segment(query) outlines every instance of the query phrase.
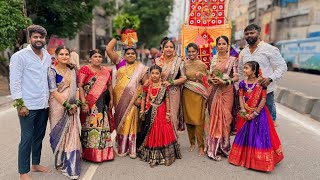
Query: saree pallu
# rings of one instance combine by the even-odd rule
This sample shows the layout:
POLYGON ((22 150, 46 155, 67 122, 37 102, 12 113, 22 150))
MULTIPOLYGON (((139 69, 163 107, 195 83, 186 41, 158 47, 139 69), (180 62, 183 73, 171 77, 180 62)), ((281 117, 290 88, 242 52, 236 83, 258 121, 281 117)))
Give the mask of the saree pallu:
POLYGON ((84 66, 79 70, 78 74, 79 78, 79 82, 84 85, 83 88, 85 92, 85 97, 89 107, 89 113, 81 113, 81 118, 82 128, 81 132, 82 152, 83 150, 82 157, 83 159, 94 162, 100 162, 112 160, 114 159, 114 153, 111 138, 111 132, 110 121, 112 118, 112 116, 108 109, 110 99, 110 95, 107 87, 112 85, 112 70, 102 66, 100 72, 96 73, 92 72, 88 66, 84 66))
MULTIPOLYGON (((170 166, 176 159, 180 159, 181 157, 180 149, 177 140, 172 122, 166 119, 166 103, 165 105, 166 88, 162 87, 160 88, 151 89, 157 91, 159 89, 158 95, 153 103, 151 103, 150 107, 147 111, 145 116, 145 120, 143 123, 143 127, 141 132, 139 132, 139 138, 142 143, 138 142, 138 145, 142 144, 138 149, 141 160, 148 162, 152 168, 154 165, 163 165, 170 166)), ((154 94, 153 95, 156 95, 156 91, 154 94)))
MULTIPOLYGON (((181 93, 182 89, 181 86, 172 85, 174 86, 170 86, 169 92, 170 102, 170 111, 172 119, 173 124, 175 128, 175 130, 179 130, 183 131, 184 129, 183 110, 182 112, 181 93)), ((178 74, 180 74, 180 76, 184 76, 184 63, 181 58, 177 57, 176 57, 169 63, 165 65, 161 62, 163 58, 164 57, 159 57, 161 58, 156 59, 156 64, 162 67, 161 79, 164 81, 173 80, 177 78, 178 74)))
MULTIPOLYGON (((270 172, 270 171, 274 170, 275 165, 281 161, 284 157, 282 151, 281 143, 276 131, 270 114, 265 105, 258 116, 253 119, 249 121, 244 120, 240 115, 238 116, 239 120, 237 125, 238 131, 233 144, 232 147, 229 158, 229 162, 235 165, 257 170, 270 172)), ((266 90, 262 90, 261 86, 257 85, 252 93, 245 93, 245 97, 244 99, 246 103, 249 107, 257 107, 262 97, 266 97, 266 90)), ((243 82, 238 86, 242 85, 244 90, 248 90, 243 86, 243 82)), ((246 109, 249 114, 253 111, 246 109)))
MULTIPOLYGON (((208 101, 208 108, 210 117, 208 129, 208 134, 206 144, 207 155, 215 160, 220 160, 219 153, 227 157, 229 154, 231 146, 230 141, 230 136, 231 124, 233 119, 232 114, 232 110, 234 98, 234 92, 233 85, 229 85, 227 86, 216 86, 212 87, 210 95, 208 101)), ((226 61, 224 61, 214 67, 213 72, 220 71, 229 76, 231 72, 233 65, 234 59, 230 58, 226 61)))
POLYGON ((202 125, 204 124, 205 116, 206 105, 206 101, 208 98, 208 92, 207 90, 202 84, 195 82, 187 80, 184 85, 184 87, 182 93, 183 111, 185 124, 186 123, 193 125, 202 125))
POLYGON ((122 60, 117 66, 118 71, 117 76, 116 84, 114 88, 114 93, 115 117, 115 124, 117 132, 117 138, 116 136, 118 155, 121 156, 126 156, 128 153, 131 158, 136 158, 136 140, 138 124, 139 112, 138 107, 135 106, 134 103, 138 97, 141 91, 141 81, 144 76, 147 72, 148 68, 142 64, 138 62, 136 62, 130 65, 126 65, 125 60, 122 60))
MULTIPOLYGON (((49 119, 51 131, 50 136, 50 142, 55 158, 55 168, 61 171, 63 174, 71 179, 77 179, 80 175, 80 156, 81 152, 80 131, 80 124, 78 114, 76 113, 73 115, 69 115, 67 110, 50 94, 49 105, 49 119)), ((58 83, 56 82, 57 72, 54 68, 49 68, 49 83, 50 91, 52 92, 56 90, 71 104, 74 104, 76 99, 76 75, 74 70, 67 70, 61 82, 58 83)))

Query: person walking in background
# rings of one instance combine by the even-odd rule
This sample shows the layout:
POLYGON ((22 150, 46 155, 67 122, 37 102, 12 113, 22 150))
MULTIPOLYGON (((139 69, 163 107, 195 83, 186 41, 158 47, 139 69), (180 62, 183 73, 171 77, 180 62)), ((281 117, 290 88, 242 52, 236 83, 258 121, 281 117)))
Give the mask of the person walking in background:
POLYGON ((259 80, 262 86, 268 87, 267 92, 266 104, 271 114, 271 115, 276 127, 277 126, 276 119, 276 108, 274 100, 274 92, 276 89, 276 82, 282 78, 284 74, 287 70, 287 66, 285 61, 281 55, 279 49, 265 42, 260 40, 261 27, 255 24, 249 24, 244 30, 244 37, 248 44, 240 53, 239 58, 239 62, 238 71, 240 75, 240 79, 242 80, 244 79, 243 72, 244 64, 249 61, 256 61, 259 63, 263 73, 265 77, 260 77, 259 80))
POLYGON ((150 50, 148 49, 144 49, 143 54, 142 58, 143 56, 142 62, 145 66, 150 67, 152 65, 152 61, 150 53, 150 50))
POLYGON ((207 77, 207 65, 198 59, 198 46, 194 43, 189 43, 187 47, 188 55, 188 60, 185 61, 185 67, 187 80, 184 84, 184 87, 182 93, 182 104, 183 110, 184 120, 186 124, 189 138, 190 146, 189 150, 190 152, 194 151, 196 138, 197 139, 198 149, 199 147, 198 155, 203 157, 204 153, 204 149, 205 145, 204 140, 204 132, 205 114, 207 99, 208 99, 207 80, 205 77, 207 77))
POLYGON ((78 86, 80 91, 81 109, 81 122, 82 128, 81 132, 82 150, 82 158, 89 161, 96 162, 100 162, 112 160, 114 159, 114 153, 111 138, 111 133, 113 129, 113 118, 112 114, 113 102, 112 73, 112 69, 102 66, 101 65, 103 59, 102 52, 98 49, 89 51, 90 64, 80 68, 78 72, 78 86))
POLYGON ((152 60, 151 65, 155 65, 155 62, 156 58, 157 58, 161 56, 160 51, 156 48, 151 48, 150 50, 151 60, 150 58, 151 62, 152 60))
POLYGON ((244 74, 248 78, 239 82, 239 100, 241 109, 238 116, 239 120, 237 124, 237 132, 229 157, 229 162, 235 165, 257 170, 269 172, 273 170, 276 164, 280 162, 283 158, 283 154, 280 140, 277 134, 271 117, 268 109, 265 105, 267 96, 267 87, 261 85, 258 79, 262 77, 259 64, 255 61, 249 61, 243 65, 244 74))
POLYGON ((211 92, 208 99, 208 108, 210 117, 208 134, 206 142, 207 151, 207 155, 211 158, 216 161, 221 161, 221 157, 220 153, 227 158, 231 147, 230 142, 231 124, 233 119, 232 115, 232 111, 234 100, 234 88, 233 84, 238 81, 239 77, 238 77, 236 65, 234 57, 229 56, 228 51, 230 46, 229 43, 229 39, 225 36, 220 36, 216 39, 217 45, 217 50, 218 52, 211 62, 210 71, 212 77, 211 81, 213 85, 211 92))
POLYGON ((27 174, 30 172, 30 154, 32 157, 32 162, 31 171, 44 172, 51 172, 50 168, 40 165, 42 145, 42 141, 45 135, 48 118, 48 107, 49 91, 47 73, 48 75, 48 70, 51 64, 51 58, 49 53, 43 48, 46 42, 45 38, 48 32, 42 26, 36 25, 32 25, 27 28, 30 45, 14 54, 11 58, 10 63, 10 87, 11 95, 14 100, 14 105, 17 109, 20 122, 21 132, 21 139, 19 144, 18 157, 18 170, 20 174, 20 179, 24 180, 28 180, 32 178, 27 174))
POLYGON ((77 50, 75 47, 71 50, 73 51, 70 53, 70 63, 74 64, 77 68, 77 70, 80 69, 80 63, 79 56, 76 51, 77 50))
POLYGON ((79 99, 79 92, 77 85, 76 73, 73 66, 69 65, 70 57, 70 50, 60 45, 55 51, 57 64, 49 69, 48 74, 50 95, 49 104, 49 119, 51 131, 50 136, 50 143, 55 159, 55 168, 71 179, 78 179, 80 175, 81 167, 80 169, 81 153, 80 130, 80 122, 77 110, 81 103, 79 99))

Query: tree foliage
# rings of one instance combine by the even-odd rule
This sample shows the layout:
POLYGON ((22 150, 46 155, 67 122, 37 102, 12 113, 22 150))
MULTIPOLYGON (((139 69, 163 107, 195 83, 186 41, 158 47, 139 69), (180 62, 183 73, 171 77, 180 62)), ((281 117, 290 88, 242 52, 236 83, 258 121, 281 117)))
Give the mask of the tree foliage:
POLYGON ((127 14, 120 14, 115 18, 113 22, 116 29, 123 30, 127 29, 131 29, 135 30, 139 29, 140 23, 139 17, 135 15, 136 16, 131 16, 127 14))
POLYGON ((99 0, 38 0, 26 0, 27 5, 28 15, 32 20, 34 24, 39 24, 46 28, 48 32, 48 36, 53 34, 58 36, 62 38, 73 38, 82 27, 92 20, 93 16, 92 11, 95 6, 99 4, 99 0))
POLYGON ((116 9, 116 0, 104 0, 106 1, 102 4, 102 8, 103 7, 105 11, 105 15, 107 16, 111 16, 117 13, 118 9, 116 9))
POLYGON ((169 26, 169 18, 173 8, 173 0, 131 0, 131 3, 127 2, 124 7, 124 12, 133 15, 137 15, 140 20, 140 27, 138 31, 139 45, 144 44, 148 47, 154 47, 159 45, 160 41, 166 34, 168 30, 169 26))
POLYGON ((28 26, 31 22, 29 18, 24 16, 23 13, 23 4, 21 0, 1 0, 0 3, 0 51, 2 51, 8 48, 12 48, 15 46, 17 37, 19 36, 22 30, 28 26))

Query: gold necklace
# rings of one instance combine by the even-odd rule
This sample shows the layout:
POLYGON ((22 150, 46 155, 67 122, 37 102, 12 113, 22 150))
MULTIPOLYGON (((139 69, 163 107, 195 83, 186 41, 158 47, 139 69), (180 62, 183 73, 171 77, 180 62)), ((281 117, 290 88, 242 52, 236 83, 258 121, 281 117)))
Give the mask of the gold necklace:
POLYGON ((56 68, 60 74, 60 75, 64 77, 66 73, 67 69, 67 67, 63 68, 62 68, 57 65, 56 68))
POLYGON ((90 64, 89 64, 91 71, 93 71, 95 73, 99 72, 101 70, 101 66, 98 67, 100 68, 96 68, 94 67, 90 64))
POLYGON ((248 83, 248 82, 246 79, 245 82, 248 94, 249 92, 250 94, 253 90, 253 89, 255 86, 257 82, 256 83, 256 79, 255 79, 251 87, 252 88, 249 88, 248 83))
POLYGON ((132 78, 132 74, 130 77, 128 74, 127 65, 127 61, 125 67, 126 76, 129 80, 130 79, 132 78))

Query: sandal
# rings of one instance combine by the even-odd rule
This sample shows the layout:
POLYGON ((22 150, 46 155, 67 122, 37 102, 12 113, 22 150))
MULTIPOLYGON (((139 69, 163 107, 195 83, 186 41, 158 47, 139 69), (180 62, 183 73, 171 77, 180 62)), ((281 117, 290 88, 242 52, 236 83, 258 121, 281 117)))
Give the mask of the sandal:
POLYGON ((221 156, 217 155, 219 156, 212 157, 213 160, 217 161, 221 161, 222 160, 221 156))
POLYGON ((199 148, 198 157, 202 157, 204 154, 204 149, 203 148, 199 148))
POLYGON ((193 152, 195 148, 195 145, 190 145, 189 152, 193 152))

